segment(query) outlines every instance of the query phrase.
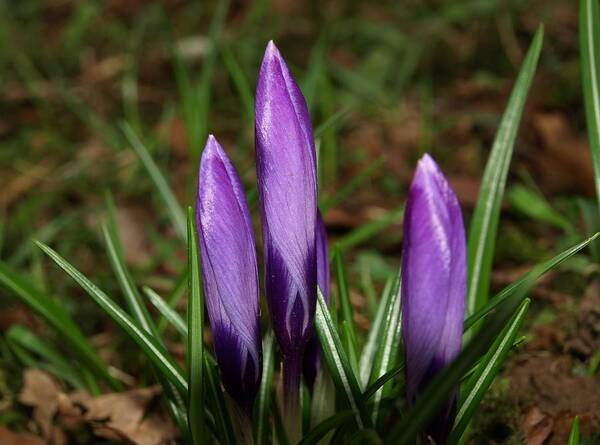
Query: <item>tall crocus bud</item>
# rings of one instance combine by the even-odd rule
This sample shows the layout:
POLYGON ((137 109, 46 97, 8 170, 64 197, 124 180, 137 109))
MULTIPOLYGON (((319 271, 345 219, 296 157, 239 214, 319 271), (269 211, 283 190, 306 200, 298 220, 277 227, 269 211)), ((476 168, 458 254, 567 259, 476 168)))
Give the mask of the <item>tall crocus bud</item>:
MULTIPOLYGON (((326 302, 329 303, 330 297, 330 271, 328 245, 326 229, 322 218, 319 211, 317 217, 316 245, 317 267, 317 283, 322 292, 326 302)), ((304 362, 303 373, 305 381, 311 390, 315 380, 320 360, 320 348, 317 334, 314 332, 307 345, 304 358, 304 362)))
POLYGON ((225 388, 232 397, 246 412, 250 412, 261 378, 262 350, 259 325, 259 290, 255 243, 251 220, 243 188, 233 165, 215 138, 210 135, 201 158, 196 213, 198 234, 202 263, 204 293, 213 336, 216 355, 225 388))
MULTIPOLYGON (((458 200, 438 166, 428 154, 419 161, 410 189, 405 211, 402 268, 402 305, 403 309, 402 328, 406 359, 407 396, 409 403, 413 403, 420 393, 435 375, 452 361, 460 351, 466 300, 466 278, 467 270, 465 233, 461 211, 458 200)), ((453 423, 456 407, 456 392, 432 422, 427 432, 438 444, 445 442, 453 423)))
POLYGON ((316 254, 315 247, 317 204, 316 157, 313 132, 306 103, 302 94, 274 43, 270 42, 267 46, 261 67, 257 86, 255 108, 255 121, 258 187, 260 195, 265 261, 265 288, 274 330, 283 355, 284 394, 288 408, 297 405, 299 385, 304 349, 313 331, 313 323, 316 304, 316 254))

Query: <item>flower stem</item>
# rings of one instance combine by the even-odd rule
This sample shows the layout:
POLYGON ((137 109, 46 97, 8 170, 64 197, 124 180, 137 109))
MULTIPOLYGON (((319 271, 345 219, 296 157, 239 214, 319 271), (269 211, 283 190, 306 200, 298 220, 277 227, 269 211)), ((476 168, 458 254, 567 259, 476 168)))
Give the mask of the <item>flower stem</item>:
POLYGON ((283 408, 284 422, 288 438, 291 443, 297 443, 301 438, 302 434, 301 427, 301 423, 299 391, 302 368, 302 358, 303 354, 295 350, 295 353, 285 354, 283 358, 283 388, 284 410, 283 408))

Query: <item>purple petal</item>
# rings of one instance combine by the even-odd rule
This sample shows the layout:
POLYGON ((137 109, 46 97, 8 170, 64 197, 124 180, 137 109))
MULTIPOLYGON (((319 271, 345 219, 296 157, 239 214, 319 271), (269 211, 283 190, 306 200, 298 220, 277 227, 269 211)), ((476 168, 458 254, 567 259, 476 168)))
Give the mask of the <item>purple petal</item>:
MULTIPOLYGON (((318 211, 317 218, 316 246, 317 258, 317 277, 318 285, 322 291, 326 302, 329 303, 330 299, 330 272, 329 257, 326 228, 320 213, 318 211)), ((317 334, 314 331, 306 347, 304 359, 303 374, 308 387, 312 389, 320 363, 320 358, 321 350, 317 334)))
POLYGON ((267 299, 272 317, 274 330, 284 354, 301 354, 312 331, 316 300, 316 269, 315 236, 317 201, 315 152, 312 129, 305 100, 275 45, 271 41, 267 47, 260 71, 257 88, 255 109, 256 123, 257 174, 262 214, 263 238, 265 246, 265 282, 267 299))
POLYGON ((249 212, 242 185, 235 169, 217 140, 211 135, 208 140, 201 159, 196 214, 199 242, 201 253, 204 291, 206 304, 214 338, 215 350, 225 386, 234 399, 244 407, 250 406, 255 395, 260 381, 262 353, 259 323, 259 289, 254 236, 249 212))
MULTIPOLYGON (((405 212, 402 269, 402 281, 403 333, 406 358, 407 392, 408 399, 411 404, 434 375, 449 364, 460 351, 466 299, 466 249, 465 234, 461 211, 457 198, 437 165, 429 155, 425 155, 419 162, 410 190, 405 212)), ((453 396, 448 407, 439 415, 445 419, 434 423, 447 428, 455 401, 453 396)), ((448 432, 440 432, 442 437, 448 432)))

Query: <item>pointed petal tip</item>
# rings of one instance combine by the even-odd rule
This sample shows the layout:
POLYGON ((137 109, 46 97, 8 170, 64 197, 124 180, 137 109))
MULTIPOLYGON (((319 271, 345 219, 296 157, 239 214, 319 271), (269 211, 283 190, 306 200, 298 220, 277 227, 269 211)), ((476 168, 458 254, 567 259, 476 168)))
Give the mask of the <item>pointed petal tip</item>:
POLYGON ((216 157, 220 157, 223 151, 222 147, 216 138, 213 134, 209 134, 202 155, 202 160, 211 158, 216 157))
POLYGON ((436 171, 440 170, 438 165, 433 158, 429 153, 425 153, 420 159, 418 162, 417 168, 426 170, 430 171, 432 170, 436 171))
POLYGON ((263 65, 267 64, 267 66, 271 66, 271 63, 266 62, 276 62, 280 63, 284 60, 279 50, 273 40, 270 40, 267 45, 265 51, 263 59, 263 65))

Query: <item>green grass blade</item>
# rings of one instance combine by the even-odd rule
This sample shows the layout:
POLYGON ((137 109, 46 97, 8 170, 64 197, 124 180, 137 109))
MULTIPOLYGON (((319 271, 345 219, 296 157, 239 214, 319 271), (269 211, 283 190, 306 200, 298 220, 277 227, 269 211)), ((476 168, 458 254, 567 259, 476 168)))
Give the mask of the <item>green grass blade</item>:
POLYGON ((0 282, 18 298, 23 303, 40 316, 54 329, 58 332, 73 352, 74 355, 98 377, 104 380, 115 390, 119 390, 123 388, 122 384, 109 374, 107 366, 94 350, 90 343, 70 316, 57 302, 29 284, 28 280, 22 277, 11 269, 5 264, 0 261, 0 282))
POLYGON ((167 354, 159 343, 149 334, 141 328, 111 299, 88 279, 50 247, 37 241, 36 243, 44 253, 48 256, 89 294, 96 303, 114 320, 143 351, 150 360, 171 383, 175 385, 179 392, 185 394, 188 389, 188 384, 178 365, 167 354))
MULTIPOLYGON (((586 236, 590 236, 594 233, 600 231, 600 208, 592 202, 582 198, 577 199, 584 223, 586 236)), ((600 263, 600 242, 596 241, 590 245, 590 252, 595 262, 600 263)))
MULTIPOLYGON (((48 362, 46 366, 39 364, 39 367, 46 370, 69 383, 74 389, 81 389, 86 386, 79 371, 57 350, 45 342, 23 325, 12 325, 5 334, 6 339, 9 345, 16 345, 36 354, 48 362)), ((94 392, 98 386, 93 380, 88 389, 94 392)))
POLYGON ((146 286, 142 290, 153 305, 169 323, 171 323, 177 332, 181 334, 187 341, 188 333, 188 328, 186 323, 180 315, 159 295, 152 289, 146 286))
POLYGON ((334 430, 341 426, 350 419, 351 419, 354 413, 350 410, 344 410, 323 421, 305 435, 298 445, 313 445, 318 444, 320 440, 324 438, 329 432, 334 430))
MULTIPOLYGON (((173 289, 165 301, 170 308, 175 311, 178 304, 183 297, 187 288, 188 278, 187 268, 177 279, 176 283, 173 289)), ((159 332, 162 334, 167 326, 168 321, 162 313, 161 316, 157 324, 159 332)))
POLYGON ((600 208, 600 15, 597 0, 580 0, 580 50, 583 93, 588 134, 595 176, 595 184, 598 202, 600 208))
MULTIPOLYGON (((137 288, 125 263, 121 241, 119 237, 116 218, 116 212, 111 195, 107 192, 106 197, 108 213, 108 223, 101 226, 110 262, 126 301, 130 314, 139 326, 154 338, 165 352, 166 348, 160 336, 157 328, 137 288)), ((186 407, 181 395, 168 379, 157 370, 153 369, 156 376, 163 389, 165 397, 168 403, 167 407, 184 435, 188 435, 188 423, 184 415, 186 407)))
POLYGON ((153 182, 166 206, 173 224, 177 233, 182 240, 186 238, 186 225, 185 216, 182 208, 176 198, 166 179, 151 156, 150 153, 141 140, 128 123, 124 122, 121 127, 124 134, 129 143, 136 153, 153 182))
POLYGON ((204 435, 204 401, 203 378, 203 361, 204 345, 203 341, 204 307, 203 296, 201 288, 200 268, 198 246, 194 221, 194 213, 192 208, 188 206, 188 218, 187 222, 188 232, 188 274, 189 278, 188 293, 188 327, 187 362, 189 381, 189 399, 188 417, 193 445, 202 444, 204 435))
POLYGON ((217 438, 219 442, 229 445, 237 444, 234 435, 234 431, 218 376, 218 370, 215 362, 208 353, 204 353, 204 371, 206 390, 208 395, 207 400, 212 406, 212 412, 215 418, 215 428, 217 432, 217 438))
POLYGON ((353 369, 358 369, 357 358, 357 341, 356 330, 353 315, 353 309, 350 300, 346 270, 343 261, 342 255, 338 248, 334 248, 333 257, 333 262, 336 273, 339 300, 342 311, 342 324, 346 323, 346 327, 343 331, 346 339, 344 343, 348 345, 347 352, 353 369))
POLYGON ((233 53, 229 47, 221 47, 221 53, 224 63, 237 90, 245 109, 249 123, 254 121, 254 96, 247 78, 233 53))
POLYGON ((404 211, 404 205, 402 205, 390 211, 380 219, 363 225, 355 229, 339 239, 336 244, 340 251, 344 251, 363 243, 376 235, 387 227, 401 219, 404 211))
POLYGON ((533 219, 550 224, 569 233, 575 233, 575 229, 569 220, 556 211, 540 193, 532 190, 521 185, 515 185, 508 191, 508 200, 517 210, 533 219))
POLYGON ((258 395, 255 404, 254 413, 254 436, 256 445, 265 445, 270 443, 269 415, 271 408, 270 404, 271 400, 272 383, 275 360, 274 353, 274 337, 272 332, 268 332, 263 341, 263 364, 261 381, 258 395))
POLYGON ((543 40, 543 29, 541 25, 534 38, 521 69, 499 127, 485 170, 471 223, 468 242, 468 256, 469 262, 468 277, 467 315, 471 315, 488 301, 489 283, 502 200, 508 172, 519 125, 527 96, 535 71, 543 40))
POLYGON ((377 312, 372 324, 365 344, 362 350, 359 365, 360 382, 363 389, 369 382, 373 367, 375 357, 382 333, 383 320, 392 294, 392 287, 397 280, 390 277, 384 289, 381 299, 377 308, 377 312))
POLYGON ((464 329, 466 331, 476 323, 504 302, 508 298, 519 288, 528 284, 528 282, 537 280, 543 275, 577 253, 600 237, 600 232, 596 234, 580 243, 569 248, 547 261, 537 265, 519 279, 505 288, 481 308, 474 314, 470 316, 465 320, 464 329))
POLYGON ((107 193, 106 198, 108 213, 108 223, 102 225, 102 231, 110 263, 113 270, 116 276, 130 313, 140 326, 149 333, 159 339, 156 328, 145 304, 134 283, 130 273, 125 264, 121 241, 118 232, 116 217, 116 212, 111 195, 107 193))
POLYGON ((370 398, 379 391, 380 388, 390 381, 395 377, 403 372, 405 368, 405 364, 403 361, 399 366, 393 368, 380 377, 368 386, 363 393, 363 399, 366 404, 370 398))
POLYGON ((455 421, 454 427, 450 435, 449 443, 454 444, 458 443, 472 418, 476 409, 495 378, 513 346, 513 345, 528 309, 530 301, 529 299, 525 299, 508 325, 494 343, 482 360, 474 374, 470 377, 463 390, 464 397, 461 394, 461 401, 455 421))
POLYGON ((343 186, 329 199, 325 199, 323 203, 319 206, 322 213, 324 215, 329 208, 334 208, 346 199, 367 180, 380 168, 384 165, 385 161, 384 157, 379 157, 372 162, 365 168, 357 174, 343 186))
POLYGON ((347 401, 355 416, 357 426, 361 429, 370 424, 366 411, 362 402, 359 384, 353 372, 339 336, 335 328, 326 303, 320 289, 318 289, 318 298, 315 319, 316 328, 324 355, 326 361, 333 379, 339 391, 347 401))
MULTIPOLYGON (((371 374, 371 381, 375 381, 383 376, 395 366, 400 347, 401 329, 401 276, 398 274, 387 305, 384 316, 381 329, 381 335, 379 339, 379 347, 376 354, 371 374)), ((381 402, 384 396, 388 394, 391 388, 390 384, 378 390, 374 396, 373 404, 371 410, 373 424, 376 426, 380 413, 381 402)))
POLYGON ((580 421, 579 416, 575 416, 574 420, 573 421, 568 441, 568 445, 579 445, 580 441, 580 421))

